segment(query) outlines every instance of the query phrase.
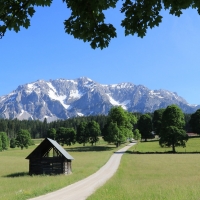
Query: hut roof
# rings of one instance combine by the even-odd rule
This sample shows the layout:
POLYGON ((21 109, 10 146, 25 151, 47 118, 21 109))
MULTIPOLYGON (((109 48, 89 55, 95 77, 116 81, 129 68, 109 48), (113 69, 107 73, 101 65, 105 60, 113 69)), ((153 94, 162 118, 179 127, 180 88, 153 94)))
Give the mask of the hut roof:
POLYGON ((55 147, 65 158, 69 160, 73 160, 74 159, 63 147, 59 145, 56 141, 49 138, 45 138, 35 149, 32 153, 27 156, 26 159, 29 159, 36 156, 37 154, 38 156, 38 151, 41 157, 53 147, 55 147))

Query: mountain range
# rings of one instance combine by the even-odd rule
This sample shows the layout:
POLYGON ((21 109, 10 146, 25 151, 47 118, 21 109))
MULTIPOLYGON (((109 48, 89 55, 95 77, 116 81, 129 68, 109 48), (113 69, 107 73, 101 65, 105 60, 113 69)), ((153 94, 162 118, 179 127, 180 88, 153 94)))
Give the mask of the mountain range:
POLYGON ((107 115, 112 106, 121 106, 129 112, 142 112, 140 113, 153 112, 157 109, 161 108, 165 108, 169 105, 174 104, 178 105, 184 113, 194 113, 200 106, 198 105, 189 105, 186 100, 181 97, 176 93, 161 89, 159 90, 151 90, 142 85, 135 85, 132 83, 123 83, 106 85, 104 84, 100 84, 86 77, 82 77, 74 80, 59 79, 46 81, 42 80, 18 86, 17 89, 9 94, 0 97, 0 117, 11 119, 17 118, 21 120, 24 119, 34 119, 44 120, 46 117, 48 122, 59 119, 65 119, 78 116, 101 115, 107 115))

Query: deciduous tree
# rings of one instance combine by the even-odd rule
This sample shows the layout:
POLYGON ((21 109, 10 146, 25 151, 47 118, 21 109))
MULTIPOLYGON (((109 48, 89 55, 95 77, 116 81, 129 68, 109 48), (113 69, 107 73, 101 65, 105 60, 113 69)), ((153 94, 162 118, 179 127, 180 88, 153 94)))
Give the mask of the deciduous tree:
POLYGON ((108 115, 108 122, 116 122, 118 127, 122 127, 127 128, 131 130, 132 130, 133 126, 137 121, 137 119, 131 114, 133 113, 129 113, 126 111, 120 106, 115 106, 117 107, 112 107, 109 112, 108 115))
POLYGON ((162 120, 162 128, 160 134, 160 138, 159 142, 161 146, 162 147, 166 146, 168 147, 172 146, 172 151, 176 153, 175 148, 176 146, 180 146, 185 147, 188 139, 188 137, 184 129, 183 129, 185 124, 184 115, 182 111, 179 107, 175 105, 170 105, 172 106, 168 106, 163 113, 162 120))
POLYGON ((89 141, 92 145, 97 142, 99 141, 99 137, 101 133, 100 127, 98 123, 93 120, 94 121, 92 121, 88 123, 86 128, 87 134, 89 137, 89 141))
POLYGON ((70 146, 71 144, 75 144, 76 140, 76 130, 75 132, 74 128, 71 128, 59 127, 57 131, 56 138, 56 139, 58 142, 59 143, 62 145, 66 144, 66 145, 70 146))
POLYGON ((107 124, 106 125, 103 130, 103 136, 104 140, 108 142, 112 142, 117 145, 118 147, 121 143, 126 142, 127 139, 132 137, 133 135, 133 133, 132 133, 134 122, 135 124, 137 120, 136 119, 133 115, 124 110, 121 106, 117 107, 114 107, 109 111, 107 124))
POLYGON ((59 144, 64 145, 65 143, 66 132, 66 128, 64 127, 59 127, 56 132, 56 140, 59 144))
POLYGON ((134 139, 136 140, 140 140, 141 139, 141 135, 138 129, 135 129, 133 132, 134 139))
POLYGON ((28 130, 20 129, 18 133, 17 132, 16 142, 16 146, 21 148, 22 151, 24 147, 27 148, 31 145, 31 138, 30 134, 28 130))
POLYGON ((198 134, 200 134, 200 109, 199 109, 194 113, 192 114, 189 122, 190 126, 192 129, 192 131, 198 134))
POLYGON ((152 122, 153 128, 153 130, 156 135, 160 135, 161 128, 162 122, 162 116, 165 109, 157 109, 159 110, 155 110, 153 116, 152 122))
POLYGON ((142 114, 138 121, 138 124, 137 125, 140 133, 142 137, 143 140, 144 138, 146 142, 148 138, 152 138, 152 121, 151 116, 147 114, 143 114, 143 116, 142 114))
POLYGON ((75 132, 74 128, 66 128, 66 130, 65 135, 66 133, 65 137, 65 141, 64 141, 67 146, 71 146, 71 145, 76 143, 76 130, 75 132))
POLYGON ((49 130, 48 128, 47 135, 48 137, 54 140, 55 140, 56 136, 56 129, 54 128, 50 128, 49 130))
POLYGON ((16 146, 16 142, 15 138, 11 138, 10 143, 10 148, 15 148, 16 146))
MULTIPOLYGON (((110 23, 105 21, 106 18, 105 11, 116 7, 116 4, 121 0, 78 0, 62 0, 67 5, 63 5, 72 11, 70 17, 64 21, 65 32, 85 42, 90 42, 91 48, 100 48, 102 49, 108 46, 111 39, 117 37, 116 28, 110 23)), ((197 10, 200 15, 200 4, 199 0, 183 0, 179 1, 171 0, 124 0, 120 11, 124 15, 124 19, 121 21, 121 25, 125 30, 125 35, 138 35, 138 37, 144 37, 148 29, 159 25, 162 21, 162 16, 161 12, 163 9, 168 10, 170 14, 177 16, 181 15, 183 10, 190 8, 198 9, 197 10)), ((0 36, 3 36, 7 30, 13 30, 17 32, 23 27, 28 28, 30 25, 30 18, 34 15, 36 6, 50 6, 53 0, 0 0, 0 36)))
POLYGON ((118 127, 116 122, 112 122, 112 120, 105 128, 106 134, 104 134, 103 139, 109 143, 114 143, 116 146, 117 147, 119 146, 121 142, 125 141, 125 137, 124 136, 118 127))
POLYGON ((84 147, 85 145, 89 140, 89 136, 86 127, 87 129, 87 122, 81 122, 77 127, 76 141, 80 144, 83 144, 84 147))
POLYGON ((8 146, 9 146, 9 142, 8 137, 6 132, 0 132, 0 135, 2 143, 2 150, 7 150, 8 146))

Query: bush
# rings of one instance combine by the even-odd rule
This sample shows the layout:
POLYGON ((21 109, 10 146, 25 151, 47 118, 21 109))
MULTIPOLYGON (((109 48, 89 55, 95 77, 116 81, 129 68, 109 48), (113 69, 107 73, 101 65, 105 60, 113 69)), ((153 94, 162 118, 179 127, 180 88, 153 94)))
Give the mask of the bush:
POLYGON ((16 142, 14 138, 11 138, 10 143, 10 148, 15 148, 16 146, 16 142))

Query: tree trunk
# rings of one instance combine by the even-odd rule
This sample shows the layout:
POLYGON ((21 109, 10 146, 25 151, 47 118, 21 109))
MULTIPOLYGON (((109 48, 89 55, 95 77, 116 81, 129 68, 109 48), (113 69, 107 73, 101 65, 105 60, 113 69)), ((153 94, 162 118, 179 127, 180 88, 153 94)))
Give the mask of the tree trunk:
POLYGON ((175 144, 172 144, 172 152, 175 153, 176 153, 175 148, 175 144))

